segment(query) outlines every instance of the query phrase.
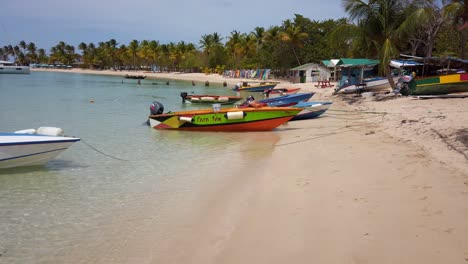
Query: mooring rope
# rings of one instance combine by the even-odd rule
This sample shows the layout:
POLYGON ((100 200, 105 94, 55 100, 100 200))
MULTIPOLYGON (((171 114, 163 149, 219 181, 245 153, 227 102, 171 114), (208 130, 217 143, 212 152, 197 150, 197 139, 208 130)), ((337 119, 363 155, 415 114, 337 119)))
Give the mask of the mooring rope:
POLYGON ((127 160, 115 157, 105 153, 92 146, 92 145, 88 143, 83 139, 81 137, 81 142, 82 142, 89 147, 99 153, 105 156, 116 160, 125 161, 130 161, 128 160, 127 160))

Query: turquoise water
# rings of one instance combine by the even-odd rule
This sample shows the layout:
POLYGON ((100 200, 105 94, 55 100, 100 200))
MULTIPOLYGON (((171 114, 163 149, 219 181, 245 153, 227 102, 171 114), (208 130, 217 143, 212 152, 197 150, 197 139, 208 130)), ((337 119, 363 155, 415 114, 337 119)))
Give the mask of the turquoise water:
MULTIPOLYGON (((193 87, 190 82, 172 81, 167 86, 165 80, 143 80, 139 86, 135 80, 127 80, 120 77, 65 73, 33 72, 29 75, 0 75, 0 131, 11 131, 42 126, 53 126, 62 128, 66 135, 80 137, 83 141, 75 144, 52 161, 43 166, 0 170, 0 263, 92 263, 100 253, 110 247, 119 248, 122 236, 131 241, 138 241, 138 237, 131 238, 134 231, 128 226, 138 226, 140 234, 146 234, 146 240, 159 241, 150 258, 165 248, 165 241, 170 241, 172 234, 165 229, 166 223, 183 218, 186 211, 196 210, 197 196, 206 190, 215 190, 218 183, 237 177, 244 166, 268 156, 273 150, 272 146, 279 141, 278 131, 251 133, 226 133, 163 131, 154 130, 143 124, 149 113, 149 105, 155 100, 162 102, 166 111, 189 109, 200 106, 182 105, 179 93, 184 92, 236 95, 228 88, 216 84, 206 88, 203 83, 193 87)), ((129 250, 128 255, 136 254, 129 250)))

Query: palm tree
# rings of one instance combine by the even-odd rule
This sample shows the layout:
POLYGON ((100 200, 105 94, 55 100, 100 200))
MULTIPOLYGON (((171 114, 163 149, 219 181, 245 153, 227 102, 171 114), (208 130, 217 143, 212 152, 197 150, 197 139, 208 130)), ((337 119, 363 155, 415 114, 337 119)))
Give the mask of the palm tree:
POLYGON ((139 47, 139 42, 136 40, 132 40, 134 41, 131 41, 128 47, 128 51, 130 52, 132 59, 133 65, 133 69, 136 70, 136 62, 137 54, 139 47))
POLYGON ((206 34, 202 36, 200 42, 199 40, 200 48, 204 50, 202 51, 207 54, 208 58, 210 54, 210 53, 213 48, 214 44, 213 37, 212 35, 206 35, 206 34))
POLYGON ((28 44, 26 48, 27 48, 28 53, 27 56, 29 61, 32 62, 36 63, 38 62, 37 49, 35 43, 32 42, 28 44))
POLYGON ((390 60, 399 56, 399 47, 407 43, 406 39, 411 31, 414 31, 424 17, 422 16, 423 10, 414 6, 410 9, 405 5, 408 1, 396 0, 373 0, 366 2, 359 0, 343 0, 344 7, 349 16, 350 21, 355 21, 356 24, 349 23, 341 25, 334 31, 332 35, 340 35, 352 33, 355 36, 350 36, 350 44, 357 44, 364 50, 367 55, 379 57, 380 64, 385 66, 379 68, 380 73, 387 75, 391 86, 394 87, 394 84, 389 64, 390 60))
POLYGON ((298 48, 302 48, 304 44, 305 39, 307 39, 308 35, 307 33, 301 31, 300 28, 291 23, 289 20, 285 20, 287 21, 284 21, 284 29, 280 34, 280 39, 284 42, 289 44, 298 63, 298 65, 302 65, 297 54, 296 49, 298 48))

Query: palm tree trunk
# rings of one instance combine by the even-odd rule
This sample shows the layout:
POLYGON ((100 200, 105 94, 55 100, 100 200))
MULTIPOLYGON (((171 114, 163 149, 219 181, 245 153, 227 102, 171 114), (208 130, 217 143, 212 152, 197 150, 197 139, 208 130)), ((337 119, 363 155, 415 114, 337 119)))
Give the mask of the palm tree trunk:
POLYGON ((301 65, 301 63, 296 53, 294 46, 292 46, 292 49, 298 63, 298 65, 301 65))
POLYGON ((387 73, 387 77, 391 88, 393 89, 391 90, 395 89, 396 86, 394 81, 393 79, 392 72, 390 67, 390 63, 387 63, 386 69, 387 73))

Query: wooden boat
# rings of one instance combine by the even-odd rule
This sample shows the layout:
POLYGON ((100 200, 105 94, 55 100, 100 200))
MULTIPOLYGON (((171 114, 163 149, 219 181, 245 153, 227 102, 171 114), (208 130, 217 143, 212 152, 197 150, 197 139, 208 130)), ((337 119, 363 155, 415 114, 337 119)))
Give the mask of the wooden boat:
POLYGON ((151 127, 157 129, 168 129, 177 130, 200 131, 232 132, 255 131, 266 131, 271 130, 289 121, 294 116, 300 112, 303 108, 273 107, 249 108, 242 109, 236 108, 206 109, 199 110, 162 113, 164 108, 161 103, 156 101, 150 106, 151 114, 148 121, 151 127))
POLYGON ((301 88, 273 88, 273 89, 265 91, 264 93, 267 94, 267 93, 271 95, 281 95, 294 94, 298 92, 301 88))
POLYGON ((236 86, 232 89, 235 91, 240 91, 259 92, 263 92, 266 90, 270 90, 274 88, 278 83, 279 82, 268 82, 250 83, 244 80, 244 82, 234 85, 236 86))
POLYGON ((332 103, 333 102, 300 102, 293 107, 297 107, 302 108, 304 109, 290 120, 290 121, 294 121, 311 119, 319 117, 321 115, 326 112, 332 103))
POLYGON ((148 76, 140 75, 130 75, 126 74, 124 77, 128 79, 144 79, 148 76))
POLYGON ((462 92, 468 92, 468 61, 455 58, 425 58, 408 56, 412 58, 410 59, 418 64, 411 63, 401 66, 401 68, 405 69, 407 74, 401 77, 397 83, 397 88, 402 95, 438 95, 462 92))
POLYGON ((216 103, 223 104, 232 104, 241 100, 242 100, 242 97, 238 96, 234 96, 214 95, 196 95, 192 94, 190 95, 185 92, 181 92, 182 102, 184 103, 187 101, 191 103, 210 104, 216 103))
POLYGON ((254 100, 256 99, 252 96, 248 96, 246 102, 245 102, 239 105, 239 108, 251 107, 250 106, 253 101, 262 106, 279 107, 292 106, 297 104, 298 102, 305 101, 309 100, 314 94, 314 92, 310 92, 308 93, 302 93, 290 94, 282 96, 275 97, 259 100, 254 100))
POLYGON ((23 130, 12 133, 0 133, 0 168, 9 168, 21 166, 41 165, 54 158, 69 147, 74 143, 81 140, 79 138, 69 137, 64 137, 63 132, 60 128, 48 127, 41 127, 36 130, 32 129, 23 130))
POLYGON ((411 76, 403 76, 398 82, 397 87, 400 87, 400 92, 404 95, 440 95, 461 92, 468 92, 468 73, 460 73, 458 74, 453 74, 438 76, 416 79, 411 76))

